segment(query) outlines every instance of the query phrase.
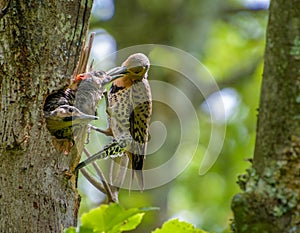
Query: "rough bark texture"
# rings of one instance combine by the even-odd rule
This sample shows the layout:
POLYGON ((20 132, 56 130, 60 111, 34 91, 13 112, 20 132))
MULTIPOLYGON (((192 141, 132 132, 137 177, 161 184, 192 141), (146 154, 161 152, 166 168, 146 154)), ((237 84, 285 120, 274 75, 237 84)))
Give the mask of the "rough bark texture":
POLYGON ((274 233, 293 232, 300 232, 300 202, 299 198, 300 182, 299 172, 300 168, 300 16, 300 0, 272 0, 270 10, 265 58, 265 64, 262 87, 257 130, 257 138, 253 163, 253 167, 247 170, 247 174, 240 177, 239 182, 244 192, 235 196, 232 203, 235 219, 234 224, 237 232, 270 232, 274 233))
POLYGON ((47 95, 67 85, 72 75, 77 63, 81 48, 88 26, 92 0, 56 1, 31 1, 8 0, 0 2, 0 7, 4 9, 0 13, 0 144, 0 232, 61 232, 64 228, 76 224, 79 205, 79 196, 77 192, 75 175, 69 175, 78 161, 83 145, 74 146, 68 155, 59 154, 53 146, 51 136, 46 128, 43 116, 43 105, 47 95))

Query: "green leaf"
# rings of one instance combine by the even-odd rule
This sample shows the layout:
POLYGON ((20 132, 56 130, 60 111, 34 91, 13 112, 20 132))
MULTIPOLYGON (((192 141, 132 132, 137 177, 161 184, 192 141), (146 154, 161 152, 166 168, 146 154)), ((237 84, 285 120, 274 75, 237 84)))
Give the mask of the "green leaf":
POLYGON ((79 232, 80 233, 94 233, 94 230, 90 228, 88 228, 81 226, 79 232))
MULTIPOLYGON (((146 211, 157 210, 157 208, 152 207, 138 208, 134 208, 126 210, 118 204, 112 204, 108 205, 102 205, 99 207, 92 210, 88 213, 83 214, 81 218, 82 224, 79 229, 79 233, 119 233, 135 229, 141 222, 144 215, 146 211)), ((65 230, 64 233, 75 233, 77 228, 72 227, 65 230)))
POLYGON ((154 233, 171 233, 169 232, 176 233, 183 233, 181 232, 188 233, 207 233, 207 232, 196 228, 191 224, 186 222, 180 221, 177 219, 173 219, 164 223, 161 229, 157 229, 151 232, 154 233))
POLYGON ((125 231, 129 231, 135 229, 141 222, 144 215, 144 213, 140 213, 133 215, 134 216, 128 218, 128 220, 124 220, 123 222, 119 224, 114 226, 114 228, 108 233, 117 233, 125 231))
POLYGON ((64 230, 64 233, 76 233, 76 228, 72 227, 69 228, 64 230))
MULTIPOLYGON (((156 210, 159 208, 151 207, 137 208, 133 208, 126 210, 119 205, 114 203, 109 205, 102 205, 92 210, 88 213, 83 214, 81 218, 81 222, 82 224, 79 229, 79 233, 120 233, 125 231, 129 231, 135 229, 141 222, 144 215, 146 211, 156 210)), ((65 230, 64 233, 76 233, 76 228, 72 227, 65 230)))

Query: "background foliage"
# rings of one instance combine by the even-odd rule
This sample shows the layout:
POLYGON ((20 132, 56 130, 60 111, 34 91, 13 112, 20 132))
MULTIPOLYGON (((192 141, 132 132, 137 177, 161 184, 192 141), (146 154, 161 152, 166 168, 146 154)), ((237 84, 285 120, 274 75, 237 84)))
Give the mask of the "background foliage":
MULTIPOLYGON (((268 2, 264 1, 238 0, 188 0, 154 1, 139 0, 117 1, 107 0, 95 0, 91 22, 90 30, 99 32, 100 43, 95 42, 93 54, 97 67, 97 58, 129 46, 149 43, 154 44, 163 44, 176 47, 190 53, 207 67, 218 83, 226 99, 226 105, 227 113, 226 122, 217 122, 217 124, 226 124, 227 129, 223 148, 220 156, 212 168, 204 175, 198 175, 205 140, 209 136, 211 124, 211 117, 205 110, 203 99, 193 88, 189 89, 193 104, 200 117, 201 138, 198 149, 191 164, 181 175, 171 182, 161 187, 144 191, 143 193, 125 190, 120 191, 120 202, 123 207, 128 208, 148 206, 155 206, 160 207, 160 211, 153 211, 146 214, 142 223, 134 232, 149 232, 160 226, 167 220, 175 217, 187 221, 204 230, 218 232, 229 232, 229 223, 232 216, 230 208, 231 199, 239 190, 236 180, 238 175, 244 172, 248 165, 246 159, 252 157, 254 148, 255 128, 260 86, 262 74, 262 68, 268 2)), ((90 186, 82 177, 79 182, 80 192, 83 197, 80 211, 81 215, 104 201, 102 194, 90 186)), ((178 120, 170 110, 156 104, 154 108, 153 120, 159 120, 168 125, 176 125, 178 120)), ((164 80, 170 83, 178 85, 177 75, 170 72, 162 72, 154 68, 148 79, 164 80)), ((177 142, 179 133, 176 127, 168 127, 168 134, 173 135, 168 147, 157 156, 159 161, 163 159, 177 142)), ((106 121, 103 106, 99 109, 101 120, 100 126, 105 127, 106 121)), ((102 145, 92 143, 89 150, 96 152, 102 145)), ((159 54, 163 60, 165 54, 159 54)), ((103 146, 107 140, 103 138, 103 146)))

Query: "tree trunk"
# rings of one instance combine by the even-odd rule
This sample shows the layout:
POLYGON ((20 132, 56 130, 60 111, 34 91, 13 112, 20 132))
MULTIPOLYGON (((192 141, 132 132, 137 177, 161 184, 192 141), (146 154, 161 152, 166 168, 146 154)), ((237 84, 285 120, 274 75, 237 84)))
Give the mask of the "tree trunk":
POLYGON ((67 85, 76 66, 86 32, 87 32, 92 0, 58 1, 36 1, 2 0, 0 6, 3 9, 0 14, 0 153, 0 232, 60 232, 65 228, 76 224, 79 205, 79 197, 76 187, 76 177, 72 172, 79 160, 83 145, 73 146, 68 155, 61 154, 54 148, 51 136, 46 127, 43 115, 43 105, 47 95, 62 88, 67 85))
POLYGON ((293 232, 300 232, 300 202, 299 198, 300 182, 300 112, 300 6, 299 0, 272 0, 270 7, 270 13, 267 34, 267 40, 265 56, 265 64, 262 87, 257 130, 257 137, 253 163, 253 167, 247 170, 247 174, 239 177, 239 183, 244 192, 235 196, 232 202, 235 220, 234 224, 237 232, 270 232, 274 233, 293 232))

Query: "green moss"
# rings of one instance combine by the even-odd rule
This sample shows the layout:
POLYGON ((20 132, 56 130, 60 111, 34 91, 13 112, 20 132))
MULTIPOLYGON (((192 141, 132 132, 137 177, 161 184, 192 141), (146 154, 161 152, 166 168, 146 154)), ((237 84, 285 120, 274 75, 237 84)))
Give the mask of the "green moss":
MULTIPOLYGON (((297 189, 287 186, 288 183, 285 177, 295 177, 294 171, 289 169, 289 166, 294 166, 291 164, 296 156, 299 158, 299 155, 295 148, 298 144, 294 142, 290 147, 285 148, 282 152, 288 155, 288 158, 281 160, 271 162, 271 164, 267 165, 260 176, 254 168, 247 168, 247 173, 239 176, 238 183, 243 191, 245 192, 234 197, 233 202, 233 208, 238 206, 243 207, 243 210, 254 208, 254 213, 255 211, 254 207, 264 205, 267 215, 271 215, 275 217, 280 217, 282 216, 297 206, 299 199, 297 189)), ((291 141, 297 141, 294 136, 291 141)))

